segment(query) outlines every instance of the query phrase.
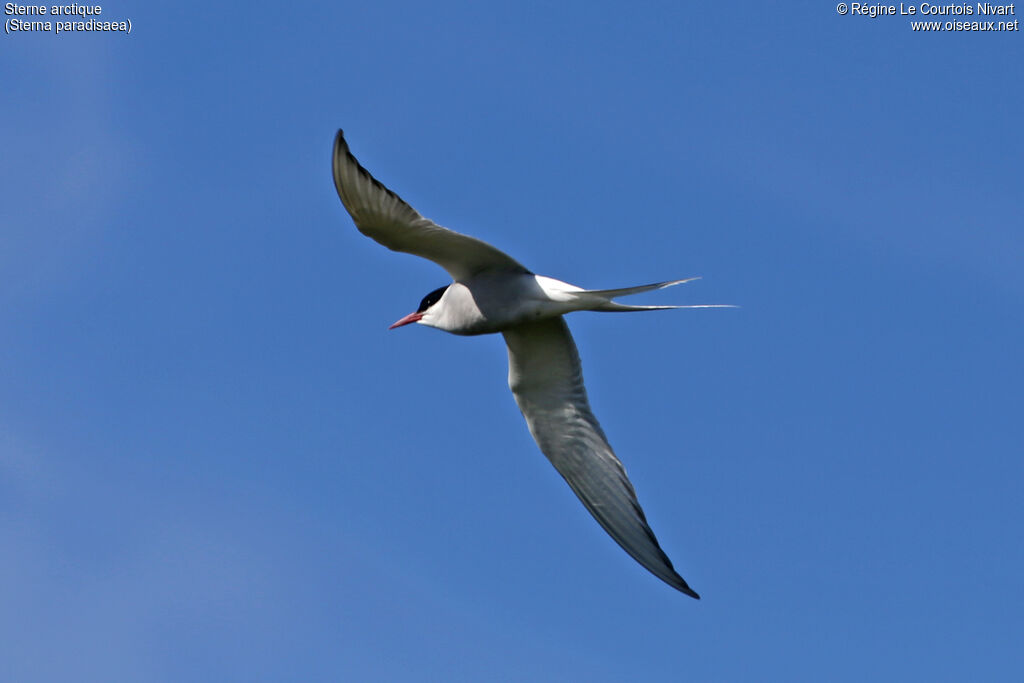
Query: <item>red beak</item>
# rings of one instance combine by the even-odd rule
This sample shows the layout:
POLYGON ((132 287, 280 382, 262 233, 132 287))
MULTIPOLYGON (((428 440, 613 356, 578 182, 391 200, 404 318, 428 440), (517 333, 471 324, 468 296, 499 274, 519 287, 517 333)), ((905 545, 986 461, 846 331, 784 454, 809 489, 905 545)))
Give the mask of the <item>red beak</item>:
POLYGON ((423 316, 423 314, 419 312, 415 312, 405 316, 394 323, 388 328, 389 330, 419 321, 423 316))

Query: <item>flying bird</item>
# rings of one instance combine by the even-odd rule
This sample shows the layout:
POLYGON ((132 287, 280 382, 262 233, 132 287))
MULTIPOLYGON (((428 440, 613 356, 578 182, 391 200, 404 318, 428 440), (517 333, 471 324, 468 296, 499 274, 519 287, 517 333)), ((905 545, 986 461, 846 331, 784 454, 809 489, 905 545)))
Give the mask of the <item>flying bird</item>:
POLYGON ((355 160, 340 129, 334 141, 333 176, 338 195, 360 232, 391 250, 413 254, 431 260, 449 273, 454 282, 426 294, 416 311, 397 320, 389 329, 417 323, 460 335, 502 333, 507 344, 509 364, 508 384, 538 446, 605 531, 641 565, 669 585, 694 598, 700 599, 673 567, 650 528, 625 469, 613 451, 588 402, 577 349, 563 315, 576 311, 622 312, 723 306, 632 306, 613 301, 618 297, 656 290, 696 279, 692 278, 618 289, 586 290, 558 280, 534 274, 515 259, 481 240, 443 228, 423 216, 372 176, 355 160))

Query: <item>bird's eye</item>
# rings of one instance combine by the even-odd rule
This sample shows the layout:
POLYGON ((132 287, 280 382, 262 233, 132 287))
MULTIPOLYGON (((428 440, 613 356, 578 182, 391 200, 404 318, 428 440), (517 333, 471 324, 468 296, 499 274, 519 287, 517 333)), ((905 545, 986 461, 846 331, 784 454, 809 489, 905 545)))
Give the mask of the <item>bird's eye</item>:
POLYGON ((428 309, 431 306, 439 301, 448 287, 446 286, 433 291, 423 298, 417 312, 421 313, 428 309))

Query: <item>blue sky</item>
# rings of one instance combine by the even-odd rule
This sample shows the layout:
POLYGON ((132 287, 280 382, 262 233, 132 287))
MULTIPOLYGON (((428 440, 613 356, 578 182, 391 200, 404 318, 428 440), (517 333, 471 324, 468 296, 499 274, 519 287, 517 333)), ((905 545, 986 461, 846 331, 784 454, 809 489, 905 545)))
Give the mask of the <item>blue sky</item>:
POLYGON ((0 307, 0 678, 13 681, 544 680, 752 681, 1019 680, 1024 675, 1021 529, 1024 155, 1021 33, 912 33, 906 18, 841 16, 827 3, 733 3, 714 8, 665 3, 332 3, 304 4, 104 3, 104 17, 132 19, 131 35, 8 34, 2 36, 0 307), (703 280, 636 299, 635 303, 738 303, 740 309, 571 317, 594 409, 630 474, 656 534, 701 601, 685 598, 641 569, 601 531, 535 447, 507 389, 504 345, 498 336, 465 339, 422 328, 385 329, 448 278, 433 264, 385 250, 357 233, 331 186, 330 141, 341 126, 362 163, 429 218, 494 243, 537 272, 595 289, 699 275, 703 280))

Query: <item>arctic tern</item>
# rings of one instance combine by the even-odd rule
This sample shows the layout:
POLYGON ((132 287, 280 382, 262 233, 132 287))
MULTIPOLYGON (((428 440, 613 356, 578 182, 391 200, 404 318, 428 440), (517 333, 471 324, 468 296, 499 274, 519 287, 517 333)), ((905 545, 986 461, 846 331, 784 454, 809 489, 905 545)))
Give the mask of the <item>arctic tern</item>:
POLYGON ((356 161, 339 129, 334 142, 333 175, 337 192, 359 231, 391 250, 413 254, 433 261, 447 271, 454 281, 425 295, 416 311, 399 319, 389 329, 415 323, 462 335, 501 333, 507 345, 509 362, 508 384, 538 446, 605 531, 640 564, 669 585, 694 598, 700 597, 676 571, 649 527, 626 471, 610 446, 588 403, 578 352, 563 316, 574 311, 628 312, 684 308, 714 308, 722 305, 676 306, 632 306, 613 301, 618 297, 655 290, 697 279, 692 278, 618 289, 586 290, 552 278, 537 275, 506 254, 481 240, 446 229, 427 219, 373 177, 356 161))

